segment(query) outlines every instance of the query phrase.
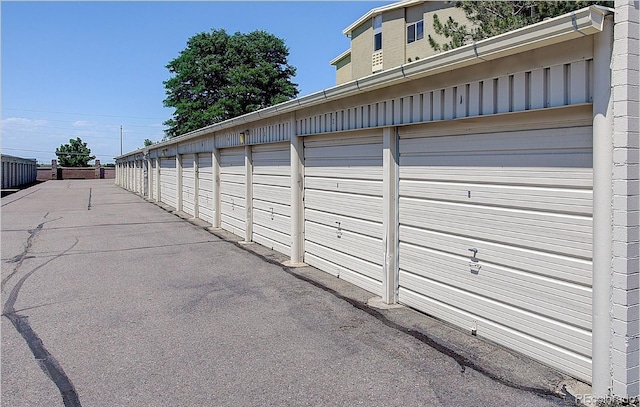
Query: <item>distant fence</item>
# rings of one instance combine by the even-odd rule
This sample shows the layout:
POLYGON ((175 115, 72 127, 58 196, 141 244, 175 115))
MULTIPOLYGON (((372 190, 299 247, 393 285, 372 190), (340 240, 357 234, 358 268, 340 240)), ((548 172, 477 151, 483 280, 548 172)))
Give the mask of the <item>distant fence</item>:
POLYGON ((97 159, 94 167, 58 167, 57 160, 52 160, 52 165, 45 167, 39 167, 37 171, 37 180, 43 181, 47 180, 80 179, 115 179, 115 168, 109 167, 102 167, 97 159))
POLYGON ((33 159, 28 159, 6 155, 1 155, 1 185, 2 189, 12 188, 22 185, 31 183, 36 181, 37 169, 37 160, 33 159))

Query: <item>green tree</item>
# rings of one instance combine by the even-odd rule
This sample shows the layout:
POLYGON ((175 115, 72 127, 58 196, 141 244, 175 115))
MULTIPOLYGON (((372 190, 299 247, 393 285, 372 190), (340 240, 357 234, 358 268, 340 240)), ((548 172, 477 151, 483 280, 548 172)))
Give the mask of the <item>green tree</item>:
POLYGON ((59 164, 64 167, 88 167, 88 162, 95 159, 97 157, 91 155, 91 150, 87 147, 87 143, 83 141, 79 138, 69 140, 69 144, 63 144, 58 148, 57 148, 55 153, 58 159, 59 164))
POLYGON ((547 18, 553 17, 593 5, 601 5, 613 8, 613 1, 529 1, 468 1, 457 1, 455 7, 463 9, 467 18, 473 25, 469 27, 456 21, 449 17, 444 23, 434 14, 434 33, 444 36, 448 41, 442 44, 438 43, 430 34, 427 41, 435 51, 445 51, 459 47, 473 41, 477 41, 510 31, 542 21, 547 18))
POLYGON ((147 147, 153 145, 154 143, 153 141, 147 138, 147 139, 144 140, 144 146, 147 147))
POLYGON ((164 101, 164 105, 175 109, 173 117, 164 123, 168 128, 164 133, 170 138, 222 121, 235 117, 291 99, 298 95, 297 85, 291 81, 297 70, 287 62, 289 51, 283 40, 264 31, 254 31, 247 34, 237 33, 230 35, 224 30, 213 30, 209 33, 199 33, 189 39, 186 48, 166 66, 172 76, 164 83, 167 97, 164 101))

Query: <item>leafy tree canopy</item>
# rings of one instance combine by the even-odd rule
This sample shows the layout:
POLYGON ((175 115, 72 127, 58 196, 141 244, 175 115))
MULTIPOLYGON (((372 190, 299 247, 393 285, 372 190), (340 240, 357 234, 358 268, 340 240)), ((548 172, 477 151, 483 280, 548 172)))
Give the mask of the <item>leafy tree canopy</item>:
POLYGON ((144 141, 144 145, 145 147, 153 145, 154 143, 153 141, 147 138, 144 141))
POLYGON ((60 166, 67 167, 89 167, 88 162, 95 159, 96 157, 91 155, 91 150, 87 147, 87 143, 83 141, 79 138, 69 140, 69 144, 63 144, 58 148, 57 148, 55 153, 58 159, 60 166))
POLYGON ((435 51, 445 51, 459 47, 473 41, 477 41, 510 31, 560 15, 592 5, 601 5, 613 8, 613 1, 533 1, 527 0, 525 1, 456 1, 456 7, 463 9, 467 18, 473 23, 472 28, 458 22, 449 17, 444 23, 434 14, 434 32, 445 37, 448 41, 442 44, 438 43, 430 34, 427 41, 435 51))
POLYGON ((291 99, 298 95, 297 85, 291 81, 297 70, 287 62, 289 51, 282 39, 264 31, 254 31, 247 34, 237 33, 230 35, 224 30, 213 30, 208 33, 199 33, 188 40, 186 48, 166 66, 173 77, 164 82, 167 97, 164 101, 164 106, 176 108, 173 117, 163 123, 169 128, 165 131, 167 137, 171 138, 209 125, 235 117, 291 99))

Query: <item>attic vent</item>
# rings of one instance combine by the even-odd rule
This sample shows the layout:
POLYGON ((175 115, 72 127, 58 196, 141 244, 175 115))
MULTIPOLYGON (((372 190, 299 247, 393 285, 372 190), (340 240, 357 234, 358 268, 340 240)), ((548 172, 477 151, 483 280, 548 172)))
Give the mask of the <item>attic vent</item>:
POLYGON ((372 54, 372 72, 382 71, 383 67, 383 51, 381 50, 377 51, 372 54))

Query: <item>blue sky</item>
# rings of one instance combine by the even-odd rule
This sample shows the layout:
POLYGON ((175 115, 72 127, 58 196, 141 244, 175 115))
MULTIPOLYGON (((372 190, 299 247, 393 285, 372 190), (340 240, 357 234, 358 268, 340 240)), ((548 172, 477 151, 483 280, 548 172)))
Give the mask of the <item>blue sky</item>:
POLYGON ((36 159, 41 163, 50 163, 56 148, 71 138, 80 137, 103 163, 111 162, 120 152, 120 125, 123 125, 123 152, 142 147, 145 137, 157 142, 163 135, 162 122, 170 117, 174 110, 162 106, 165 95, 163 83, 170 75, 165 67, 185 46, 188 38, 200 32, 223 28, 232 33, 264 29, 283 39, 290 50, 289 62, 297 68, 296 82, 302 96, 335 86, 335 70, 328 62, 349 47, 349 41, 341 31, 372 8, 392 2, 339 1, 179 2, 13 2, 1 1, 1 51, 2 153, 36 159))

